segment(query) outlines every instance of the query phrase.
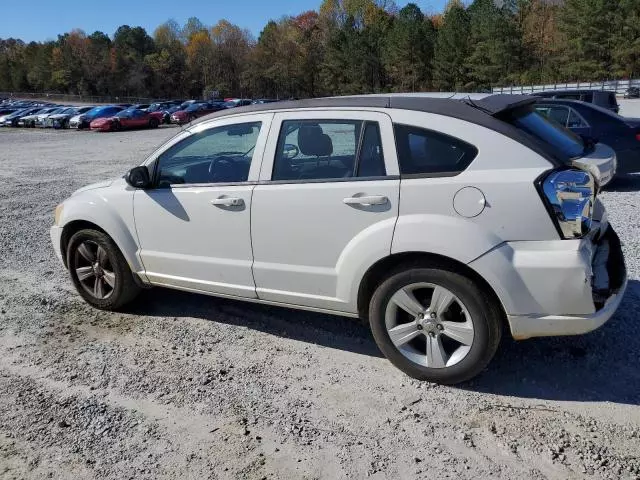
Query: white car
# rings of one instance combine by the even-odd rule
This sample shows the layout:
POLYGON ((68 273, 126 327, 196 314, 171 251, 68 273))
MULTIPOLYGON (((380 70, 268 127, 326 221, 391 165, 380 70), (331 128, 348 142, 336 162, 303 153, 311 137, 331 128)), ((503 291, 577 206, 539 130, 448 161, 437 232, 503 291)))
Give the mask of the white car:
POLYGON ((514 338, 587 333, 607 322, 620 304, 627 282, 620 243, 597 196, 599 185, 587 166, 590 157, 606 155, 606 147, 589 148, 533 111, 533 97, 496 95, 474 100, 402 95, 333 98, 267 104, 227 110, 207 116, 183 130, 122 178, 83 187, 57 207, 51 234, 53 245, 81 296, 94 307, 110 310, 122 308, 144 287, 159 286, 249 301, 361 318, 369 323, 377 344, 390 361, 411 377, 443 383, 456 383, 477 375, 493 357, 505 326, 514 338))

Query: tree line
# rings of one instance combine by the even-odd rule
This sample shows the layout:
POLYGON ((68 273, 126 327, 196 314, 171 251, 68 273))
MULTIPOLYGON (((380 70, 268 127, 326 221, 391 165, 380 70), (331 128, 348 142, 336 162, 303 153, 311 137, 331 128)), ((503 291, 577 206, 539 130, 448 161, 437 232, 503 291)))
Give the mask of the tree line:
POLYGON ((0 91, 51 92, 90 95, 139 96, 159 98, 210 96, 213 91, 228 96, 283 98, 396 91, 482 91, 493 86, 574 81, 589 81, 640 76, 640 0, 475 0, 465 5, 459 0, 450 0, 442 14, 426 14, 414 3, 400 9, 390 0, 323 0, 318 10, 269 21, 255 40, 249 31, 223 20, 209 27, 193 16, 182 26, 171 20, 157 27, 151 36, 143 27, 120 26, 112 37, 98 31, 89 35, 78 29, 61 35, 54 41, 26 43, 18 39, 0 39, 0 91))

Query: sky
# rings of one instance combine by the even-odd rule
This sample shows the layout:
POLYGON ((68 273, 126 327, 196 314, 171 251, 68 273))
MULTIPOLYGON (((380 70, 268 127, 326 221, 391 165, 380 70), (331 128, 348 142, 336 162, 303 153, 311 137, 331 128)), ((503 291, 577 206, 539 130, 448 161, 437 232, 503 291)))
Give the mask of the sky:
MULTIPOLYGON (((170 18, 175 19, 181 26, 190 16, 197 16, 205 25, 213 25, 223 18, 243 28, 247 28, 257 37, 264 25, 271 19, 277 19, 285 15, 296 15, 305 11, 318 8, 322 0, 111 0, 107 1, 89 0, 0 0, 0 38, 19 38, 25 41, 36 41, 55 40, 58 34, 77 28, 84 30, 88 35, 98 29, 111 37, 119 25, 142 26, 151 34, 156 27, 170 18)), ((434 13, 442 11, 447 0, 413 0, 426 13, 434 13)), ((402 0, 395 0, 400 8, 410 2, 402 0)))

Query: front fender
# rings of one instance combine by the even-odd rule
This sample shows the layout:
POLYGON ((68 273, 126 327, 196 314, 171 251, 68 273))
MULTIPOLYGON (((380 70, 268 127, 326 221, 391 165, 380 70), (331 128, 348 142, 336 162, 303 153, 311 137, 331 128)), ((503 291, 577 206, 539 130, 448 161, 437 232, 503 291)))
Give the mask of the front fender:
POLYGON ((75 221, 84 221, 93 223, 105 231, 115 242, 133 272, 145 271, 143 265, 137 254, 139 248, 133 218, 133 192, 126 189, 115 192, 110 188, 98 188, 75 195, 64 202, 63 212, 58 226, 64 227, 75 221))

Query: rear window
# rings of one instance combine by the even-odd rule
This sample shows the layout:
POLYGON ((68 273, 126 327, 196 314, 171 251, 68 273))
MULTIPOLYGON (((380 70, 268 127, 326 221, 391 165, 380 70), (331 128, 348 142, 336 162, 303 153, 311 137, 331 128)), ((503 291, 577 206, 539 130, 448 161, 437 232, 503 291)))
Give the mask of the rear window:
POLYGON ((558 157, 568 160, 582 156, 585 150, 585 146, 581 138, 569 130, 553 121, 550 121, 538 112, 530 108, 513 111, 506 120, 517 128, 545 143, 553 149, 558 157))

